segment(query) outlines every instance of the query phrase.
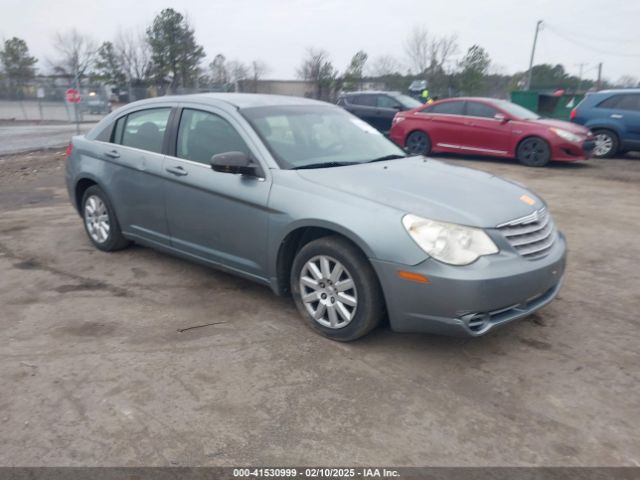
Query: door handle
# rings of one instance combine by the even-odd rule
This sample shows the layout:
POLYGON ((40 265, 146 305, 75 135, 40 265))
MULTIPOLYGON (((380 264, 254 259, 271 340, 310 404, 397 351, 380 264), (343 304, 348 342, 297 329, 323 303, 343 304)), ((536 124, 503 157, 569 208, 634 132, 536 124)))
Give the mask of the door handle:
POLYGON ((181 166, 175 166, 173 167, 168 167, 167 166, 166 171, 177 176, 184 176, 188 175, 188 172, 181 166))
POLYGON ((107 157, 115 159, 120 157, 120 155, 116 149, 109 151, 105 152, 105 154, 107 157))
POLYGON ((623 115, 619 114, 611 114, 610 117, 612 118, 619 119, 623 118, 623 115))

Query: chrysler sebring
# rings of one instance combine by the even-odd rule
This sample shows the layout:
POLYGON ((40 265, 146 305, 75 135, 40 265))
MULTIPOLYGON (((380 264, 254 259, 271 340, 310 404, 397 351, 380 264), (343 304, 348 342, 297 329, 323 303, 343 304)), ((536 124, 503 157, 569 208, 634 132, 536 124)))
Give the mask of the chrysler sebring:
POLYGON ((90 241, 101 251, 115 251, 135 242, 249 278, 272 288, 275 293, 291 295, 304 321, 317 332, 335 340, 350 341, 367 334, 386 317, 395 331, 479 336, 503 324, 527 316, 552 301, 561 286, 565 265, 566 245, 543 200, 520 185, 489 174, 406 153, 366 123, 338 107, 313 100, 281 96, 240 94, 200 94, 188 96, 158 98, 132 103, 106 116, 88 135, 74 137, 67 151, 66 178, 70 199, 79 212, 90 241))

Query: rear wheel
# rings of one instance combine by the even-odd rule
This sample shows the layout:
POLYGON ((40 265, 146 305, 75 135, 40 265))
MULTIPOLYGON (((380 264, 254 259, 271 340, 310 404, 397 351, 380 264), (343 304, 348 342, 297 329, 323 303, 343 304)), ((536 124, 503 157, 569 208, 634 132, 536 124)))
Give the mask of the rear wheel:
POLYGON ((551 159, 551 153, 550 148, 546 141, 538 137, 530 137, 522 141, 518 147, 517 152, 517 160, 524 165, 534 167, 541 167, 546 165, 551 159))
POLYGON ((99 249, 105 251, 114 251, 127 247, 130 242, 123 236, 114 211, 108 198, 101 188, 95 185, 88 188, 85 192, 82 199, 82 215, 86 232, 93 244, 99 249))
POLYGON ((608 130, 602 129, 593 131, 595 145, 592 153, 595 158, 611 158, 618 152, 619 144, 616 134, 608 130))
POLYGON ((290 280, 291 290, 296 306, 308 325, 323 336, 340 341, 352 341, 365 335, 378 325, 384 314, 384 304, 382 292, 375 272, 361 251, 348 241, 338 236, 327 236, 310 242, 299 251, 293 263, 290 280))
POLYGON ((431 151, 431 141, 429 137, 425 132, 415 131, 410 134, 407 138, 405 145, 407 150, 410 154, 417 155, 428 155, 431 151))

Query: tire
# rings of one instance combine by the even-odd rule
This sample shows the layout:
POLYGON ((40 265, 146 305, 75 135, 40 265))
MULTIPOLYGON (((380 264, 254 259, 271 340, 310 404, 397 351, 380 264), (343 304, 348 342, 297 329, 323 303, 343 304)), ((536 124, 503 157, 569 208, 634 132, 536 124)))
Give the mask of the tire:
POLYGON ((527 137, 519 145, 517 151, 517 159, 521 164, 532 167, 542 167, 548 164, 551 159, 551 151, 549 145, 544 139, 537 137, 527 137))
POLYGON ((431 141, 429 137, 426 133, 419 131, 413 131, 407 138, 405 142, 405 146, 407 151, 411 154, 416 155, 426 155, 430 154, 431 150, 431 141))
POLYGON ((89 238, 96 248, 107 252, 119 250, 128 246, 131 242, 123 236, 113 208, 106 194, 97 185, 93 185, 86 190, 82 198, 81 206, 83 207, 81 211, 85 230, 89 238))
POLYGON ((592 153, 595 158, 610 158, 617 154, 619 149, 619 141, 617 135, 610 130, 602 129, 597 129, 593 131, 595 146, 592 153))
POLYGON ((373 330, 381 321, 385 313, 383 294, 374 270, 362 252, 350 242, 340 236, 326 236, 310 242, 299 251, 293 262, 290 278, 290 285, 295 304, 307 325, 320 334, 333 340, 346 342, 358 339, 373 330))

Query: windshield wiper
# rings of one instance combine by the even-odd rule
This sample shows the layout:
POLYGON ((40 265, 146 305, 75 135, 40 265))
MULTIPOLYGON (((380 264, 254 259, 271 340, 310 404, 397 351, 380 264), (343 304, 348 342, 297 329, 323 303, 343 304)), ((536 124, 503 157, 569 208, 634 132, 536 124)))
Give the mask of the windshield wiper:
POLYGON ((390 155, 383 156, 381 157, 375 158, 366 162, 366 163, 370 163, 388 160, 392 160, 402 158, 406 158, 407 156, 406 155, 392 154, 390 155))
POLYGON ((298 166, 291 168, 292 170, 303 169, 329 168, 334 167, 338 167, 358 164, 360 162, 340 162, 334 161, 332 162, 321 162, 298 166))

